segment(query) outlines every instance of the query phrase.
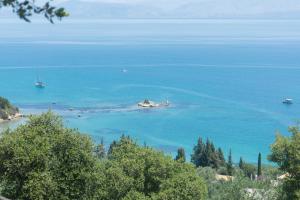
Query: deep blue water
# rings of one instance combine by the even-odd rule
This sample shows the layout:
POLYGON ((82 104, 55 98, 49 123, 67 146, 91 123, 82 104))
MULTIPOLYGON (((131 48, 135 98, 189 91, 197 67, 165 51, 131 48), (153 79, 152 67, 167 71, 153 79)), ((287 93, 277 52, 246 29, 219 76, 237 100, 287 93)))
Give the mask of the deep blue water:
POLYGON ((189 42, 184 42, 174 39, 165 43, 167 37, 156 38, 154 43, 149 37, 133 44, 125 35, 115 43, 103 44, 104 39, 99 42, 57 42, 56 38, 46 42, 40 42, 42 35, 36 39, 17 36, 5 38, 0 34, 0 95, 8 98, 26 113, 33 113, 45 111, 50 108, 64 117, 66 124, 92 136, 97 143, 103 137, 107 144, 123 134, 129 134, 141 144, 145 142, 149 145, 173 154, 178 147, 184 147, 189 155, 199 136, 211 139, 227 153, 231 147, 235 161, 241 156, 248 161, 255 162, 259 151, 266 157, 269 151, 269 145, 273 142, 276 130, 288 135, 287 127, 294 124, 299 117, 300 107, 300 43, 288 41, 238 41, 213 42, 207 43, 191 38, 189 34, 175 36, 179 38, 187 38, 189 42), (171 103, 170 107, 150 110, 137 108, 136 103, 146 98, 159 102, 168 99, 171 103), (47 83, 46 89, 38 89, 33 86, 38 74, 47 83), (294 104, 288 106, 281 103, 282 99, 287 97, 294 98, 294 104), (121 69, 128 69, 127 73, 123 73, 121 69))

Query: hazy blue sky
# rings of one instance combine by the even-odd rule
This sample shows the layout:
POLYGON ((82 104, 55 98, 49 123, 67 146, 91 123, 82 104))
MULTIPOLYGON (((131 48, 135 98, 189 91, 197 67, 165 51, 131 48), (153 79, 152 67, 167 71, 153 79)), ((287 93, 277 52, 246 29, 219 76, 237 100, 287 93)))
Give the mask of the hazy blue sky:
POLYGON ((54 25, 46 22, 44 18, 40 21, 35 19, 30 24, 18 19, 16 15, 11 13, 11 10, 4 9, 0 9, 0 23, 0 24, 6 28, 0 31, 0 42, 15 41, 34 41, 40 43, 46 42, 63 43, 81 42, 94 43, 107 43, 118 41, 124 41, 130 43, 133 41, 155 41, 159 43, 163 41, 171 42, 187 43, 191 41, 221 43, 225 41, 262 41, 272 42, 277 41, 281 42, 300 41, 300 0, 54 0, 53 3, 66 8, 71 16, 54 25), (135 19, 133 20, 118 20, 120 19, 135 19), (7 20, 1 20, 4 18, 10 18, 7 20), (209 19, 207 20, 197 20, 199 19, 209 19), (258 19, 268 19, 266 20, 256 20, 258 19))
MULTIPOLYGON (((280 19, 300 19, 300 0, 54 0, 54 2, 67 8, 70 12, 73 18, 83 17, 100 18, 235 18, 257 18, 280 19)), ((2 10, 2 14, 0 16, 10 16, 10 14, 2 10)))

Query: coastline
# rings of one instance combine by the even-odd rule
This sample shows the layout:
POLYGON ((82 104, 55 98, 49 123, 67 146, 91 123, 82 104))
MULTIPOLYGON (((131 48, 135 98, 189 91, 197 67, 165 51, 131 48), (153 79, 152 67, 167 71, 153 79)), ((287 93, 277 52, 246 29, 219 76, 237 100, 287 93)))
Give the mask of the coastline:
POLYGON ((25 117, 26 116, 20 113, 16 113, 16 114, 8 116, 8 119, 0 119, 0 124, 3 123, 13 121, 15 121, 25 117))

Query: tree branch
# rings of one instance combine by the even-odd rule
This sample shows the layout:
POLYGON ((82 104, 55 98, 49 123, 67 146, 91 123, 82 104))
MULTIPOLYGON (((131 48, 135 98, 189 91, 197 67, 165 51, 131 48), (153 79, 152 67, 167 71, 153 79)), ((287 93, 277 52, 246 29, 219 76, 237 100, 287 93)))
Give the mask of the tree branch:
POLYGON ((54 23, 54 19, 56 18, 56 19, 60 20, 64 17, 70 16, 69 15, 65 10, 64 8, 55 8, 57 7, 51 5, 50 2, 47 2, 43 5, 36 5, 36 4, 35 0, 26 0, 22 1, 16 0, 0 0, 0 8, 5 7, 9 7, 13 9, 11 10, 19 16, 19 17, 27 22, 30 22, 30 17, 31 17, 36 14, 37 15, 44 15, 44 17, 52 23, 54 23))

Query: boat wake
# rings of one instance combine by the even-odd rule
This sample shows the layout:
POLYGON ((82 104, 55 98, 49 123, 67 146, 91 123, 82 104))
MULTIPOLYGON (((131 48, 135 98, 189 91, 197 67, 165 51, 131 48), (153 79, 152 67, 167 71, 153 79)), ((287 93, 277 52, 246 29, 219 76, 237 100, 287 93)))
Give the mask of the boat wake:
POLYGON ((22 112, 26 115, 35 114, 42 114, 40 113, 46 112, 50 110, 64 117, 74 118, 75 117, 79 118, 83 117, 85 118, 95 114, 104 113, 102 114, 109 113, 119 113, 138 112, 142 112, 146 111, 146 110, 140 107, 135 103, 136 104, 122 104, 108 105, 90 106, 84 107, 65 105, 67 104, 53 103, 42 103, 40 104, 19 104, 18 106, 22 112))
POLYGON ((235 101, 228 99, 221 98, 216 96, 212 96, 205 93, 202 93, 197 91, 180 88, 167 86, 155 85, 134 84, 126 84, 118 87, 114 90, 119 90, 133 88, 148 88, 159 89, 169 91, 171 91, 183 94, 200 97, 201 98, 208 99, 211 101, 221 102, 237 106, 244 109, 263 114, 276 121, 285 126, 290 126, 291 124, 287 122, 289 121, 287 116, 282 115, 282 114, 267 110, 263 108, 260 108, 255 105, 254 105, 247 103, 235 101))

